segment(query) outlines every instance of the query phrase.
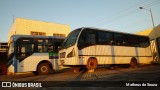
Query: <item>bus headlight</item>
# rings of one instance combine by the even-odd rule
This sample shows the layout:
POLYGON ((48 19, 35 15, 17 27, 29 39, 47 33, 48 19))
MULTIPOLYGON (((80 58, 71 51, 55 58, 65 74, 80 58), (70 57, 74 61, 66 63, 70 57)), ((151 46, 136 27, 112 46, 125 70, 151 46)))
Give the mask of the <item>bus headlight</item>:
POLYGON ((74 48, 67 56, 67 58, 74 57, 75 55, 74 48))

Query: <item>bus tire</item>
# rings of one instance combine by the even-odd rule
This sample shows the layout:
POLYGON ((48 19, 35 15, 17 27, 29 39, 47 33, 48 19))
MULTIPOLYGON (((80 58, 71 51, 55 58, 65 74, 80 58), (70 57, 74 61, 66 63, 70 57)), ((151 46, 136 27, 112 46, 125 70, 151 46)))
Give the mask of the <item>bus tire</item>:
POLYGON ((89 58, 87 62, 86 68, 89 70, 94 70, 97 66, 97 62, 96 58, 89 58))
POLYGON ((48 63, 40 63, 42 64, 38 65, 37 73, 40 75, 44 75, 49 73, 50 69, 50 68, 48 63))
POLYGON ((130 67, 132 68, 136 68, 137 66, 137 59, 136 58, 132 58, 130 62, 130 67))

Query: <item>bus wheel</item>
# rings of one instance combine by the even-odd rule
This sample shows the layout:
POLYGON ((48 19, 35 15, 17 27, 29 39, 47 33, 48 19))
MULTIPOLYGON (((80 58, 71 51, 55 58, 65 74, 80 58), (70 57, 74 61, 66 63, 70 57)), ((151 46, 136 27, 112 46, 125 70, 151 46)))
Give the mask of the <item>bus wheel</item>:
POLYGON ((94 58, 89 58, 87 63, 86 68, 89 70, 94 70, 97 66, 97 60, 94 58))
POLYGON ((38 65, 38 68, 37 73, 40 75, 44 75, 49 73, 50 69, 49 65, 46 63, 40 63, 42 64, 38 65))
POLYGON ((132 58, 130 62, 130 67, 132 68, 136 68, 137 66, 137 62, 136 58, 132 58))

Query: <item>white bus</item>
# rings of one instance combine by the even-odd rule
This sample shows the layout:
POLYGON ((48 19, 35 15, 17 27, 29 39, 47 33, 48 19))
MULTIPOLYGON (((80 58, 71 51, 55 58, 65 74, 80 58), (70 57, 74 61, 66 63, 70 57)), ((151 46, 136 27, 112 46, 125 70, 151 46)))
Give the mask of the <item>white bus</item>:
POLYGON ((64 37, 60 37, 46 36, 40 36, 22 35, 16 35, 12 36, 9 43, 8 60, 7 67, 8 65, 8 72, 10 73, 25 72, 32 71, 38 74, 47 74, 52 70, 56 69, 58 64, 58 47, 61 46, 62 43, 64 39, 64 37))
POLYGON ((59 59, 62 65, 66 66, 75 67, 84 67, 84 66, 89 70, 94 70, 97 66, 98 65, 106 65, 123 64, 127 64, 134 68, 138 65, 136 64, 149 64, 152 60, 152 54, 150 49, 150 45, 149 38, 145 36, 138 35, 108 30, 102 30, 94 28, 80 28, 71 32, 68 36, 64 41, 62 45, 62 49, 59 52, 59 59))

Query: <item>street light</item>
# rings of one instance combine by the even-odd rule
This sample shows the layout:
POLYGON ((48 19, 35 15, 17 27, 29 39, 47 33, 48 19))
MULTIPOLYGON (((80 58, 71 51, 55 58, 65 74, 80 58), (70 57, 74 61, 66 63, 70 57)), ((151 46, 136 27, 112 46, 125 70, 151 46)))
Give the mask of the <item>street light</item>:
POLYGON ((144 7, 139 7, 139 9, 143 9, 149 11, 151 16, 153 28, 155 27, 153 17, 151 7, 150 9, 142 8, 144 7))

